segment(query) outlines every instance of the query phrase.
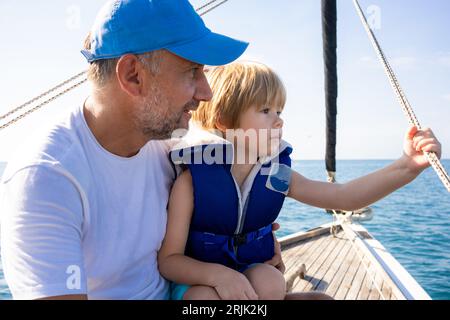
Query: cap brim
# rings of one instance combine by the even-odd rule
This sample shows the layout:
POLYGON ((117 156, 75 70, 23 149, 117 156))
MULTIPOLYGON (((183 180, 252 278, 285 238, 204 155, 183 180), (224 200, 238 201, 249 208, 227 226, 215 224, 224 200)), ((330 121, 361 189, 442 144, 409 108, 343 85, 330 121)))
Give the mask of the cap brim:
POLYGON ((249 45, 248 43, 215 33, 211 32, 199 39, 181 45, 165 48, 169 51, 183 58, 196 63, 204 65, 209 65, 213 66, 224 65, 232 62, 241 56, 249 45))

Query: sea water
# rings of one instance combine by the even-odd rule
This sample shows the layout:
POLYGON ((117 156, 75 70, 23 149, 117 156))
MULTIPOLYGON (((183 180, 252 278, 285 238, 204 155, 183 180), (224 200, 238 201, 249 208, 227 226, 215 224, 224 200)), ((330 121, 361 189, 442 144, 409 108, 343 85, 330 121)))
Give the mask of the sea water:
MULTIPOLYGON (((362 223, 376 239, 380 241, 393 256, 397 259, 428 293, 434 299, 450 299, 450 195, 443 186, 431 168, 425 171, 413 182, 376 203, 370 206, 374 212, 374 220, 362 223)), ((323 210, 305 205, 287 198, 278 220, 282 228, 276 233, 279 237, 300 231, 305 231, 325 223, 332 222, 332 218, 323 210)), ((382 168, 390 164, 391 160, 349 160, 337 162, 337 176, 338 182, 343 183, 382 168)), ((325 181, 324 161, 294 161, 293 168, 308 178, 325 181)), ((3 276, 2 266, 0 262, 0 299, 11 299, 10 294, 3 276)), ((443 164, 450 172, 450 160, 444 160, 443 164)), ((0 176, 4 169, 4 164, 0 163, 0 176)))

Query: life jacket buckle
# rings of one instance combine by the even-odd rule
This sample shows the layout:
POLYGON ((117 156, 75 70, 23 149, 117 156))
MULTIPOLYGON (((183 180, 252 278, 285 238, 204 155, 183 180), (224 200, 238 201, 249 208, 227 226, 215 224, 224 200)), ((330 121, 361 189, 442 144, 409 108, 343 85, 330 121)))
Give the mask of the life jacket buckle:
POLYGON ((243 245, 247 243, 247 236, 244 234, 236 234, 238 235, 234 235, 233 238, 234 245, 239 246, 243 245))

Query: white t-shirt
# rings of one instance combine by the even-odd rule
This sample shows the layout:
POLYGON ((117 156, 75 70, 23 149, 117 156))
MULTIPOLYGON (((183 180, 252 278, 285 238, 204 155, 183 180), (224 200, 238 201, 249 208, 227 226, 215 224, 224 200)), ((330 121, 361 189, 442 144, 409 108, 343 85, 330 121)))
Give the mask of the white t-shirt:
POLYGON ((30 143, 16 160, 10 162, 2 178, 2 197, 0 205, 1 241, 1 253, 5 277, 14 299, 30 299, 69 294, 87 294, 90 299, 168 299, 168 284, 159 273, 157 265, 157 252, 161 245, 166 230, 166 211, 170 189, 175 177, 175 172, 168 158, 169 142, 150 141, 133 158, 123 158, 109 153, 98 143, 87 125, 81 107, 73 111, 67 120, 53 128, 44 138, 40 137, 37 143, 30 143))

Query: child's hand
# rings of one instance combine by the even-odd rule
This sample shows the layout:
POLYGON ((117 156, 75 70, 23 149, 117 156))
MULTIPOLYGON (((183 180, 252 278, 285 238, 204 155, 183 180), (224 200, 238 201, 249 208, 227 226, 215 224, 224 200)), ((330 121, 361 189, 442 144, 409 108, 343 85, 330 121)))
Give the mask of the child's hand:
POLYGON ((404 155, 407 161, 407 165, 409 169, 413 172, 418 174, 423 170, 430 166, 429 162, 423 152, 435 152, 438 158, 441 158, 441 145, 434 135, 431 129, 427 128, 422 130, 418 130, 416 126, 412 126, 407 132, 405 139, 404 146, 404 155))
POLYGON ((284 274, 285 270, 285 266, 282 257, 281 250, 281 246, 276 237, 275 233, 279 228, 280 230, 280 225, 277 223, 273 223, 272 226, 272 230, 274 241, 274 255, 271 260, 269 260, 263 263, 269 264, 273 266, 279 270, 280 272, 284 274))
POLYGON ((222 300, 259 300, 257 295, 246 276, 241 273, 226 267, 225 271, 217 275, 217 283, 214 287, 222 300))

